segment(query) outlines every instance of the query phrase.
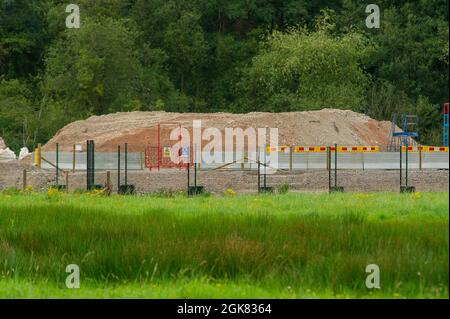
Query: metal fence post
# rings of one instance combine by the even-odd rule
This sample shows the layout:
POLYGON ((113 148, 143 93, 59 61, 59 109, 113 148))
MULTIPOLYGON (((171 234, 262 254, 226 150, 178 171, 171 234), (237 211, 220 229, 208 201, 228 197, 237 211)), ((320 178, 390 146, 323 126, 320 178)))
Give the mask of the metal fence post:
POLYGON ((27 172, 25 168, 23 171, 23 190, 26 190, 27 184, 27 172))
POLYGON ((190 173, 191 157, 191 146, 189 146, 188 162, 187 169, 187 195, 190 196, 190 173))
POLYGON ((91 141, 92 145, 92 184, 94 187, 95 183, 95 144, 94 140, 91 141))
POLYGON ((335 180, 334 181, 335 187, 337 187, 337 163, 338 165, 337 158, 337 144, 335 144, 335 157, 334 161, 335 159, 334 172, 334 176, 335 180))
POLYGON ((194 187, 196 192, 197 184, 197 159, 198 161, 197 156, 197 145, 195 145, 194 148, 194 187))
POLYGON ((257 173, 258 183, 257 181, 258 189, 258 194, 261 190, 260 179, 260 147, 258 147, 257 165, 258 172, 257 173))
POLYGON ((118 192, 119 193, 120 193, 120 189, 121 179, 120 175, 121 173, 121 158, 120 160, 121 153, 121 149, 120 145, 118 145, 118 149, 117 154, 118 154, 117 161, 117 176, 118 174, 117 180, 118 186, 117 184, 118 192))
POLYGON ((365 153, 364 152, 360 153, 363 155, 361 155, 362 159, 362 168, 364 172, 365 169, 365 153))
POLYGON ((289 159, 289 170, 292 171, 293 171, 293 150, 294 146, 292 144, 290 148, 289 159))
POLYGON ((267 165, 267 153, 266 155, 267 149, 267 145, 265 145, 264 152, 264 178, 263 183, 264 191, 266 191, 267 183, 266 171, 267 165))
POLYGON ((110 171, 107 171, 106 178, 106 190, 108 195, 112 194, 111 193, 112 188, 111 183, 111 176, 110 171))
POLYGON ((58 177, 59 179, 59 143, 56 143, 56 184, 57 188, 59 186, 59 182, 58 177))
POLYGON ((403 171, 402 158, 402 153, 403 147, 401 142, 400 145, 400 152, 399 150, 400 157, 400 161, 399 159, 400 165, 400 187, 403 186, 402 169, 403 171))
POLYGON ((128 155, 128 145, 129 144, 125 143, 125 168, 124 166, 125 170, 125 180, 124 180, 126 187, 128 184, 128 157, 127 159, 128 155))
POLYGON ((86 142, 86 188, 88 192, 90 189, 90 180, 89 176, 90 168, 90 143, 88 139, 86 142))
POLYGON ((72 162, 72 172, 75 173, 76 169, 76 146, 74 143, 73 147, 72 162))
POLYGON ((406 185, 404 186, 408 186, 408 172, 409 156, 408 143, 406 143, 406 150, 405 154, 406 158, 405 159, 406 163, 404 164, 406 164, 405 177, 405 183, 406 185))
POLYGON ((419 170, 422 170, 423 164, 422 152, 422 148, 423 147, 419 146, 419 170))
POLYGON ((327 146, 327 167, 328 171, 329 191, 331 191, 331 147, 329 146, 327 146))

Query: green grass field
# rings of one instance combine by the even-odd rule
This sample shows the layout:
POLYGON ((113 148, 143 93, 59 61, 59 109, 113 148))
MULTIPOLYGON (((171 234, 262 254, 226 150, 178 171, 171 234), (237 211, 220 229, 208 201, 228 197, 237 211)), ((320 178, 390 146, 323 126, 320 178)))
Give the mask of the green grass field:
POLYGON ((0 298, 297 298, 448 298, 449 218, 448 193, 392 194, 300 194, 188 198, 181 196, 166 198, 151 196, 124 197, 114 196, 43 194, 4 194, 0 195, 0 298), (380 267, 381 289, 368 289, 365 285, 367 264, 376 264, 380 267), (65 288, 67 264, 79 264, 81 288, 76 289, 65 288))

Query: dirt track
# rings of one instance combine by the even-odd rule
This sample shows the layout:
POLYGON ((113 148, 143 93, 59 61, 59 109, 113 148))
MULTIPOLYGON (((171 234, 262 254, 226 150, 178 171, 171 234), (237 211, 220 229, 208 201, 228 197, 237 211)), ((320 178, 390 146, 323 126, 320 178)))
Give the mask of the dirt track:
MULTIPOLYGON (((399 191, 399 171, 357 170, 338 171, 338 184, 345 187, 345 191, 356 192, 399 191)), ((198 178, 198 185, 204 185, 209 192, 216 193, 222 193, 226 188, 231 188, 238 193, 254 193, 257 189, 257 177, 256 172, 240 171, 200 171, 198 178)), ((135 184, 138 193, 146 193, 161 190, 185 190, 187 182, 186 171, 172 170, 167 170, 159 172, 149 172, 137 171, 129 172, 128 178, 129 184, 135 184)), ((280 172, 274 175, 267 175, 268 186, 276 187, 287 182, 293 191, 328 191, 328 172, 324 170, 310 170, 308 171, 280 172)), ((435 191, 449 191, 449 172, 436 170, 410 172, 409 179, 411 185, 415 185, 418 192, 435 191)), ((0 189, 11 187, 22 188, 22 169, 30 167, 10 164, 0 164, 0 171, 8 170, 9 174, 0 174, 0 189)), ((28 182, 34 189, 43 190, 55 183, 54 171, 28 169, 28 182)), ((69 190, 86 189, 86 177, 85 172, 69 173, 69 190)), ((106 184, 106 172, 96 172, 96 184, 106 184)), ((112 171, 111 176, 113 191, 117 189, 117 174, 112 171)), ((65 178, 61 175, 60 183, 65 184, 65 178)))

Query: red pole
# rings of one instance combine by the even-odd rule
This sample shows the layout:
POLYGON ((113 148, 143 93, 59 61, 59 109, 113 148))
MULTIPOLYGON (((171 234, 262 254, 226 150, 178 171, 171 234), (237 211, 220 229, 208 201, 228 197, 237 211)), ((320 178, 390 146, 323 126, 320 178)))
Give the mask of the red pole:
POLYGON ((160 171, 161 160, 161 156, 160 151, 161 153, 160 137, 160 124, 158 124, 158 145, 157 149, 158 159, 158 171, 160 171))

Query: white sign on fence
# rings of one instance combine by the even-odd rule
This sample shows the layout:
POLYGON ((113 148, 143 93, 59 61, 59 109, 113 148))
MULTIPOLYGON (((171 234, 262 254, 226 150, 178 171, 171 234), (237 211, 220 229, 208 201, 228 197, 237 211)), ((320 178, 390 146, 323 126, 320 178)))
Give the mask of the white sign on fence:
POLYGON ((189 153, 189 147, 181 147, 181 156, 184 157, 188 157, 189 153))

